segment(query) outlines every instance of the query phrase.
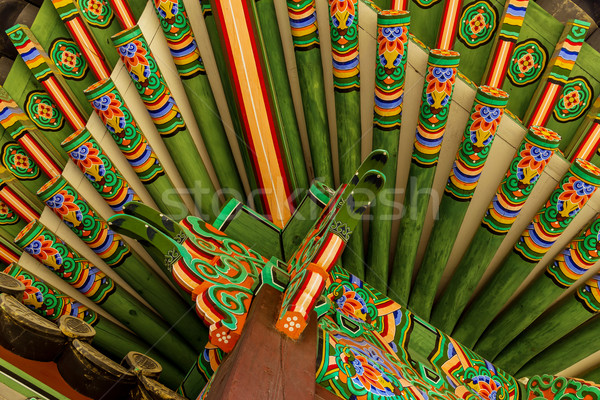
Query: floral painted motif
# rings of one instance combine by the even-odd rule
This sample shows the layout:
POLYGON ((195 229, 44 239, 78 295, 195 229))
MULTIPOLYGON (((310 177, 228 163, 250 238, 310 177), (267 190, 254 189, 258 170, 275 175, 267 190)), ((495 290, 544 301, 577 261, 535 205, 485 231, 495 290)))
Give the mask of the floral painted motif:
POLYGON ((93 147, 90 143, 84 143, 84 144, 69 153, 69 154, 76 164, 84 173, 88 178, 100 185, 104 185, 106 170, 103 162, 98 156, 98 150, 93 147))
POLYGON ((27 96, 25 103, 25 109, 29 117, 37 127, 43 130, 57 131, 63 128, 65 123, 65 118, 52 99, 49 95, 42 91, 32 91, 27 96))
POLYGON ((470 127, 470 135, 474 151, 478 153, 493 140, 493 134, 497 129, 500 120, 499 118, 502 114, 502 110, 499 108, 491 107, 478 104, 475 108, 475 113, 472 115, 473 121, 470 127))
POLYGON ((533 218, 532 222, 522 234, 514 248, 524 259, 536 262, 540 260, 591 197, 600 184, 600 169, 587 161, 580 159, 575 159, 569 170, 562 178, 546 203, 533 218))
POLYGON ((319 45, 319 40, 317 22, 315 3, 315 0, 287 0, 288 12, 294 47, 298 50, 308 50, 319 45))
POLYGON ((118 48, 123 60, 130 75, 135 82, 137 82, 144 87, 148 86, 148 79, 150 76, 151 72, 148 61, 146 57, 147 53, 139 40, 134 40, 118 48))
POLYGON ((481 0, 466 6, 460 19, 460 24, 457 37, 464 44, 469 48, 475 48, 483 45, 489 42, 494 36, 498 23, 498 13, 495 7, 488 0, 481 0))
POLYGON ((379 129, 387 130, 398 129, 401 124, 401 116, 403 104, 406 56, 406 51, 408 44, 408 34, 410 19, 408 12, 394 11, 382 11, 378 18, 378 50, 376 68, 374 123, 379 129))
POLYGON ((436 165, 438 160, 445 131, 451 99, 455 83, 460 56, 458 52, 445 50, 433 49, 429 55, 427 70, 428 70, 422 95, 412 157, 412 161, 423 167, 436 165))
POLYGON ((17 223, 20 219, 18 215, 6 204, 2 201, 0 201, 0 225, 11 225, 17 223))
POLYGON ((92 101, 92 105, 95 109, 103 122, 109 130, 112 133, 122 139, 125 135, 124 130, 126 122, 121 108, 123 103, 116 98, 114 93, 108 93, 92 101))
POLYGON ((592 100, 594 96, 592 88, 586 77, 581 76, 570 78, 564 86, 560 96, 557 101, 553 110, 553 115, 556 120, 560 122, 566 122, 575 120, 582 116, 592 105, 592 100))
POLYGON ((49 55, 52 60, 63 76, 68 79, 79 80, 84 79, 88 70, 88 66, 77 44, 71 40, 58 38, 54 41, 51 46, 49 51, 49 55))
POLYGON ((40 175, 40 170, 37 164, 32 160, 18 143, 11 141, 7 141, 2 148, 2 165, 19 179, 22 180, 36 180, 40 175))
POLYGON ((347 91, 358 90, 360 85, 359 74, 358 29, 358 0, 329 0, 329 9, 332 49, 333 66, 334 88, 339 91, 347 91))
POLYGON ((78 205, 74 203, 75 198, 66 191, 62 190, 45 201, 46 205, 61 217, 69 227, 81 230, 83 227, 81 224, 83 219, 83 215, 78 205))
POLYGON ((511 163, 508 172, 499 187, 481 223, 492 233, 497 234, 506 234, 516 219, 543 171, 558 147, 561 139, 559 135, 552 131, 542 127, 535 126, 530 128, 511 163))
POLYGON ((63 265, 63 259, 61 255, 53 246, 53 240, 47 240, 42 234, 25 246, 25 251, 29 254, 40 260, 54 271, 60 273, 64 271, 63 265))
POLYGON ((480 85, 477 92, 470 119, 465 129, 462 142, 445 189, 445 193, 459 200, 466 200, 471 198, 477 186, 478 181, 488 156, 491 145, 508 100, 508 94, 500 89, 480 85))
POLYGON ((95 27, 102 28, 106 28, 110 25, 114 18, 114 12, 107 0, 78 0, 79 8, 86 22, 95 27))
POLYGON ((556 207, 559 212, 556 218, 561 221, 567 218, 575 216, 581 208, 589 199, 595 191, 596 187, 576 178, 575 176, 571 176, 562 186, 563 192, 559 195, 556 207))
POLYGON ((540 77, 547 64, 548 56, 546 49, 537 39, 529 39, 520 43, 516 46, 508 68, 507 74, 511 83, 516 86, 525 86, 536 82, 540 77))

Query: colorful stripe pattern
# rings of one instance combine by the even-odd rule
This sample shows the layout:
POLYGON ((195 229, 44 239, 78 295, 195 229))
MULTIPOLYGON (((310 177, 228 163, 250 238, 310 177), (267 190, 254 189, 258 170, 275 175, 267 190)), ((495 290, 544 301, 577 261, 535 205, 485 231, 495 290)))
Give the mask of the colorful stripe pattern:
POLYGON ((315 0, 287 0, 288 13, 292 35, 293 42, 295 50, 308 50, 320 46, 317 22, 317 18, 315 4, 315 0))
POLYGON ((566 156, 572 161, 577 158, 581 158, 590 161, 595 154, 600 154, 598 151, 600 144, 600 97, 597 98, 592 107, 587 113, 584 120, 582 121, 575 134, 570 146, 565 151, 566 156))
MULTIPOLYGON (((71 34, 87 63, 97 79, 101 80, 109 77, 111 72, 98 45, 86 26, 78 10, 74 0, 51 0, 60 17, 71 34)), ((101 21, 110 23, 113 17, 112 9, 102 0, 95 0, 99 14, 84 12, 85 16, 96 16, 95 21, 101 21)), ((88 23, 94 22, 90 18, 86 18, 88 23)), ((87 8, 82 8, 82 10, 87 10, 87 8)))
POLYGON ((444 11, 441 18, 436 48, 446 50, 451 50, 454 44, 455 39, 457 35, 457 27, 459 19, 459 15, 462 5, 462 0, 445 0, 444 11))
POLYGON ((333 66, 334 89, 338 91, 349 91, 358 90, 360 86, 359 71, 358 26, 358 0, 329 0, 330 23, 333 66))
POLYGON ((130 201, 141 201, 137 194, 132 190, 127 182, 115 168, 98 143, 92 136, 88 130, 85 128, 74 133, 62 143, 63 148, 69 155, 69 156, 96 190, 116 213, 123 213, 123 206, 130 201))
POLYGON ((109 0, 113 11, 118 19, 120 24, 123 29, 128 29, 133 27, 136 23, 135 18, 126 0, 109 0))
POLYGON ((597 262, 600 260, 600 255, 598 252, 598 244, 600 241, 600 219, 597 215, 592 222, 587 226, 571 241, 567 247, 555 256, 553 261, 546 269, 545 274, 550 277, 555 284, 562 288, 567 288, 571 286, 597 262))
POLYGON ((429 54, 427 69, 421 102, 412 157, 412 161, 418 165, 424 167, 437 165, 445 130, 460 58, 459 53, 451 50, 432 49, 429 54))
POLYGON ((115 141, 121 151, 143 183, 148 184, 153 182, 159 177, 166 174, 156 155, 149 145, 145 136, 139 128, 130 111, 112 80, 106 79, 91 86, 84 92, 88 100, 115 141))
POLYGON ((116 267, 122 264, 131 254, 129 247, 120 236, 109 229, 107 223, 102 219, 95 212, 79 194, 63 177, 59 176, 51 180, 38 191, 38 197, 89 247, 111 267, 116 267))
POLYGON ((540 209, 514 246, 514 251, 530 262, 536 262, 540 260, 594 193, 600 184, 600 168, 582 159, 576 159, 559 183, 544 206, 540 209))
POLYGON ((594 314, 600 312, 600 275, 596 274, 591 278, 586 281, 585 284, 580 287, 575 294, 576 299, 581 303, 582 303, 585 309, 594 314))
MULTIPOLYGON (((17 25, 7 30, 7 34, 29 69, 31 70, 36 79, 40 82, 62 112, 71 126, 75 129, 80 129, 84 127, 87 121, 86 117, 75 102, 70 90, 64 81, 54 62, 48 55, 37 41, 31 31, 26 27, 22 25, 17 25)), ((62 58, 68 57, 68 64, 78 63, 83 66, 79 68, 87 68, 87 63, 82 60, 77 60, 79 55, 69 51, 67 55, 66 49, 62 58)))
POLYGON ((290 217, 294 209, 291 196, 291 188, 284 161, 284 156, 278 136, 273 108, 264 78, 264 67, 259 49, 255 45, 258 41, 254 29, 254 25, 248 13, 252 6, 248 0, 226 0, 224 1, 211 1, 212 11, 218 26, 222 41, 231 81, 238 106, 240 118, 251 163, 255 174, 257 185, 261 192, 260 196, 265 209, 265 213, 278 227, 283 227, 290 217))
POLYGON ((508 94, 500 89, 484 86, 480 86, 477 91, 470 118, 465 129, 462 142, 457 155, 444 192, 458 200, 463 201, 471 199, 486 161, 497 129, 508 101, 508 94))
POLYGON ((501 235, 505 234, 509 231, 532 191, 537 181, 558 147, 561 137, 553 131, 540 127, 531 127, 526 135, 510 165, 506 175, 500 185, 482 220, 482 225, 494 234, 501 235))
POLYGON ((175 64, 179 74, 182 79, 189 79, 201 74, 206 73, 202 59, 188 19, 184 4, 182 0, 153 0, 153 4, 157 15, 161 22, 161 26, 175 64))
POLYGON ((529 0, 508 0, 505 5, 504 13, 500 22, 499 27, 498 35, 489 59, 487 68, 482 81, 484 85, 495 87, 502 87, 514 49, 516 43, 519 37, 520 33, 529 3, 529 0))
POLYGON ((119 52, 121 59, 129 72, 134 84, 161 136, 170 137, 187 128, 179 109, 168 88, 153 56, 147 42, 138 26, 113 36, 113 42, 119 52))
POLYGON ((27 153, 39 166, 46 175, 51 178, 61 174, 62 168, 59 163, 64 164, 63 160, 59 161, 49 155, 32 134, 38 137, 44 137, 38 132, 22 109, 20 109, 16 103, 4 89, 0 86, 0 124, 13 139, 17 140, 27 153))
POLYGON ((58 321, 61 316, 68 315, 76 317, 92 325, 97 322, 98 316, 95 311, 89 309, 85 306, 71 297, 59 291, 46 283, 34 275, 25 270, 17 264, 12 264, 5 268, 3 272, 14 277, 24 284, 26 289, 23 295, 22 302, 31 309, 43 317, 52 321, 58 321))
POLYGON ((555 48, 554 53, 545 72, 543 81, 537 88, 524 118, 528 127, 534 125, 544 126, 553 110, 556 102, 562 91, 563 86, 566 84, 580 51, 585 39, 586 33, 590 26, 589 22, 578 20, 573 20, 566 25, 562 35, 555 48))
POLYGON ((32 221, 25 227, 15 239, 15 243, 29 254, 46 266, 53 272, 95 303, 102 304, 116 289, 115 283, 101 271, 86 260, 38 221, 32 221))
POLYGON ((4 180, 0 179, 0 200, 6 204, 12 210, 18 214, 20 218, 27 222, 27 223, 40 218, 40 213, 36 210, 31 207, 29 203, 16 193, 4 180))
POLYGON ((378 52, 376 56, 376 66, 374 118, 374 125, 380 129, 385 130, 398 129, 401 125, 405 76, 405 66, 407 58, 408 36, 410 21, 410 13, 406 11, 382 11, 378 16, 378 52))

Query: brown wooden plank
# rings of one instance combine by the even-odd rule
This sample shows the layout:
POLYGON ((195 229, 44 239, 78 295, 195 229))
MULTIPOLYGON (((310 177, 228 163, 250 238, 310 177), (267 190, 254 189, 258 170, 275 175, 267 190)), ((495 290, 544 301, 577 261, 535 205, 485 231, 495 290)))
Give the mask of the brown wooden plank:
POLYGON ((311 314, 309 324, 299 341, 293 341, 278 332, 274 326, 281 302, 282 293, 271 287, 265 285, 254 299, 242 334, 235 348, 225 359, 217 371, 207 398, 209 400, 231 400, 244 398, 259 399, 311 399, 315 397, 315 383, 317 336, 317 323, 315 313, 311 314))

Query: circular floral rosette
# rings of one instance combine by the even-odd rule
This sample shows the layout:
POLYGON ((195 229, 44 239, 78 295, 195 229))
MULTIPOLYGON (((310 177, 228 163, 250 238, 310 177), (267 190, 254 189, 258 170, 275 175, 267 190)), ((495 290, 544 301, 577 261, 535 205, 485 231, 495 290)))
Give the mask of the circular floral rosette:
POLYGON ((427 69, 422 95, 412 157, 412 161, 423 167, 436 165, 438 160, 444 135, 450 106, 457 74, 457 70, 460 60, 460 53, 449 50, 432 49, 429 54, 427 69))
POLYGON ((548 54, 546 48, 536 39, 528 39, 515 47, 507 72, 508 78, 513 85, 518 86, 525 86, 535 82, 539 79, 546 66, 548 58, 548 54))
POLYGON ((70 315, 81 319, 90 324, 94 325, 98 319, 98 315, 92 310, 39 279, 34 275, 26 271, 17 264, 12 264, 3 271, 21 281, 25 285, 26 289, 23 295, 23 303, 38 314, 51 321, 57 321, 62 315, 70 315))
POLYGON ((553 111, 554 118, 560 122, 566 122, 574 120, 578 118, 586 112, 592 106, 593 91, 589 82, 584 76, 577 76, 569 79, 563 88, 560 96, 556 102, 553 111))
POLYGON ((96 190, 106 201, 113 210, 118 213, 122 213, 124 205, 130 201, 140 201, 139 197, 132 190, 129 185, 115 168, 109 158, 105 155, 100 146, 87 129, 84 128, 77 131, 64 140, 61 145, 96 190))
POLYGON ((546 273, 553 281, 557 285, 563 288, 567 288, 572 285, 600 259, 600 217, 598 216, 580 232, 578 236, 573 239, 565 249, 557 254, 552 262, 546 269, 546 273))
POLYGON ((500 185, 482 221, 482 225, 495 234, 505 234, 509 231, 542 173, 558 147, 561 137, 552 130, 534 125, 527 133, 510 165, 507 173, 500 185))
POLYGON ((96 213, 79 194, 62 176, 58 176, 48 182, 40 188, 37 194, 41 201, 45 203, 53 212, 61 218, 69 228, 101 258, 111 267, 118 267, 131 253, 128 246, 119 235, 110 230, 106 221, 100 218, 96 213))
POLYGON ((458 32, 458 39, 469 48, 477 48, 489 42, 493 37, 498 25, 498 12, 494 6, 487 0, 480 0, 465 7, 460 18, 460 24, 458 32))
POLYGON ((441 0, 413 0, 414 3, 421 8, 428 8, 432 7, 437 4, 441 2, 441 0))
POLYGON ((107 28, 111 23, 114 18, 114 13, 110 4, 105 0, 78 0, 77 3, 86 22, 91 25, 100 28, 107 28))
POLYGON ((2 201, 0 201, 0 226, 11 225, 15 225, 20 219, 18 215, 5 203, 2 201))
POLYGON ((401 124, 401 116, 403 103, 406 59, 407 59, 408 36, 410 20, 410 14, 406 11, 388 11, 381 12, 378 16, 378 48, 375 73, 376 77, 375 86, 374 125, 380 129, 387 130, 398 129, 401 124))
POLYGON ((531 223, 523 233, 513 249, 520 254, 524 259, 533 262, 539 261, 562 233, 595 192, 600 184, 600 168, 582 159, 576 159, 556 187, 545 204, 534 217, 531 223))
POLYGON ((2 148, 2 162, 3 166, 20 180, 34 180, 40 177, 40 170, 37 164, 28 155, 18 143, 13 141, 8 141, 2 148))
POLYGON ((152 183, 159 177, 165 174, 164 170, 157 157, 149 145, 144 135, 139 128, 130 111, 111 79, 106 79, 92 85, 83 92, 95 111, 142 182, 146 184, 152 183))
POLYGON ((103 303, 116 288, 114 282, 102 272, 83 258, 53 233, 47 230, 39 221, 33 220, 15 237, 15 243, 24 250, 50 269, 57 275, 95 303, 103 303))
POLYGON ((463 135, 463 139, 445 188, 445 193, 460 201, 470 200, 477 186, 478 181, 488 156, 496 132, 509 98, 507 93, 499 89, 486 86, 480 86, 477 92, 471 114, 463 135))
POLYGON ((49 95, 42 91, 32 91, 27 96, 25 102, 25 109, 29 118, 33 121, 36 126, 42 130, 49 131, 56 131, 60 130, 64 127, 65 121, 64 115, 62 113, 49 95))
POLYGON ((359 74, 358 28, 358 0, 329 0, 329 16, 331 35, 334 89, 338 91, 349 91, 358 90, 360 85, 359 74))
POLYGON ((50 57, 62 75, 67 79, 80 80, 84 79, 88 70, 88 66, 79 48, 75 42, 67 39, 58 38, 53 41, 50 47, 49 54, 50 57))

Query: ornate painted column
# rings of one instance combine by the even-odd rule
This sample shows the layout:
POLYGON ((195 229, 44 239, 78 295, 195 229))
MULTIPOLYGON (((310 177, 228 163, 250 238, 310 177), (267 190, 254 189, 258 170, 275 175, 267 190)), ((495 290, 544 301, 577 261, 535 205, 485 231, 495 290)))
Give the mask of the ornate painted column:
MULTIPOLYGON (((584 160, 577 159, 563 177, 546 203, 534 217, 531 223, 522 234, 518 241, 480 293, 462 315, 461 322, 453 332, 453 337, 468 346, 472 347, 485 329, 522 282, 563 232, 600 185, 600 169, 594 165, 584 160), (490 302, 488 298, 493 293, 494 301, 490 302)), ((434 325, 436 320, 432 319, 434 325)))
POLYGON ((123 213, 123 206, 130 201, 141 201, 122 176, 120 172, 115 168, 98 143, 86 128, 84 128, 75 132, 62 143, 63 148, 78 168, 82 171, 84 175, 91 183, 94 188, 104 199, 115 213, 123 213))
POLYGON ((236 198, 243 201, 245 193, 221 119, 197 44, 182 0, 173 1, 154 0, 153 4, 172 56, 181 79, 205 145, 222 188, 228 189, 223 192, 225 199, 236 198))
MULTIPOLYGON (((445 290, 440 296, 436 306, 436 316, 443 315, 443 326, 449 330, 453 327, 467 304, 481 278, 485 272, 499 247, 505 238, 539 179, 540 176, 557 149, 561 139, 559 135, 543 127, 532 127, 527 133, 510 164, 509 168, 483 218, 481 224, 450 279, 445 290)), ((414 297, 420 299, 420 307, 410 303, 416 313, 424 318, 429 319, 436 292, 444 269, 431 270, 427 268, 423 274, 419 274, 414 289, 414 297)))
POLYGON ((500 21, 497 33, 482 81, 483 85, 502 88, 516 43, 519 37, 529 2, 529 0, 508 0, 505 5, 505 9, 500 21))
POLYGON ((261 207, 257 206, 277 227, 283 227, 294 211, 290 175, 294 171, 288 171, 285 148, 275 120, 276 116, 275 104, 270 96, 266 86, 256 85, 252 82, 264 82, 267 75, 264 69, 268 67, 259 48, 251 46, 248 43, 257 43, 260 32, 252 18, 253 0, 220 0, 210 2, 212 16, 225 59, 225 69, 227 74, 224 80, 234 89, 232 101, 235 105, 229 110, 238 116, 246 150, 245 164, 247 169, 253 171, 252 189, 258 192, 261 207))
POLYGON ((106 221, 101 218, 63 177, 58 177, 49 181, 38 193, 38 197, 89 247, 112 268, 141 296, 162 315, 165 320, 191 344, 198 350, 204 348, 206 341, 199 337, 198 332, 204 329, 202 323, 193 315, 188 312, 189 306, 156 272, 145 264, 129 247, 122 237, 110 229, 106 221))
POLYGON ((528 127, 535 125, 545 126, 557 100, 574 66, 584 41, 587 31, 590 27, 590 23, 586 21, 576 20, 572 20, 566 24, 563 33, 556 46, 552 57, 536 90, 531 100, 523 119, 524 125, 528 127))
POLYGON ((539 275, 493 322, 484 332, 477 342, 474 350, 488 357, 495 357, 520 333, 530 326, 564 291, 570 287, 600 259, 596 245, 598 236, 600 232, 600 216, 597 215, 562 251, 558 253, 546 267, 544 274, 539 275))
POLYGON ((150 146, 145 136, 138 126, 132 114, 112 80, 107 79, 90 86, 85 92, 86 97, 125 157, 161 211, 176 219, 182 218, 188 215, 188 211, 165 171, 158 158, 150 146))
POLYGON ((191 358, 190 364, 194 362, 194 350, 184 343, 177 334, 171 331, 170 327, 153 313, 101 271, 82 257, 38 221, 31 221, 14 240, 17 245, 49 268, 57 275, 131 329, 148 343, 153 344, 156 349, 178 366, 181 371, 185 371, 187 367, 182 367, 180 363, 191 358))
MULTIPOLYGON (((477 91, 469 120, 467 123, 459 149, 439 205, 438 217, 435 222, 421 266, 428 268, 444 269, 474 192, 476 188, 505 108, 508 101, 508 94, 501 90, 485 86, 480 86, 477 91)), ((402 304, 406 304, 409 296, 414 265, 406 265, 397 250, 390 282, 390 288, 402 304)), ((403 246, 403 237, 398 236, 398 250, 403 246)))
MULTIPOLYGON (((597 340, 600 327, 600 319, 592 317, 588 322, 583 324, 549 346, 531 359, 517 371, 519 376, 531 376, 535 374, 550 373, 557 374, 574 364, 590 356, 600 350, 600 342, 597 340)), ((580 377, 598 382, 598 367, 580 377)), ((588 291, 587 295, 589 295, 589 290, 597 290, 597 283, 587 287, 584 285, 577 291, 588 291)), ((598 275, 594 276, 597 280, 598 275)))
MULTIPOLYGON (((6 91, 0 85, 0 124, 5 129, 5 134, 9 135, 21 145, 27 153, 40 167, 47 176, 52 177, 60 174, 65 164, 63 156, 57 151, 52 142, 34 126, 32 122, 6 91)), ((54 143, 61 136, 50 136, 54 143)))
MULTIPOLYGON (((600 290, 599 285, 600 275, 596 274, 580 286, 574 294, 565 298, 555 305, 551 310, 540 317, 510 343, 494 360, 498 365, 502 365, 510 371, 517 371, 539 353, 585 322, 598 315, 600 311, 600 290)), ((571 347, 573 354, 569 354, 570 350, 560 354, 554 350, 554 357, 559 358, 564 357, 566 361, 577 362, 582 355, 591 355, 593 349, 598 349, 598 345, 594 343, 597 336, 587 343, 580 340, 571 347), (577 345, 584 349, 577 349, 577 345)), ((588 331, 586 337, 591 338, 590 333, 598 331, 598 319, 596 318, 580 328, 578 335, 580 339, 583 332, 588 331)))
POLYGON ((301 95, 305 118, 307 133, 315 177, 330 187, 334 187, 333 165, 329 132, 329 126, 326 103, 320 45, 315 4, 315 0, 288 0, 287 4, 301 95))
POLYGON ((216 211, 213 206, 216 199, 216 193, 207 171, 179 109, 159 69, 155 59, 139 27, 135 26, 112 37, 113 43, 119 52, 120 56, 128 71, 135 86, 163 140, 181 176, 203 217, 212 221, 215 217, 216 211))
POLYGON ((408 36, 410 24, 410 13, 406 11, 382 11, 378 16, 378 51, 376 55, 375 99, 374 110, 373 149, 383 149, 387 151, 389 158, 387 163, 382 170, 387 179, 383 189, 379 194, 371 210, 372 221, 370 229, 366 261, 368 266, 363 277, 384 293, 386 288, 389 269, 389 255, 394 196, 396 180, 397 157, 401 126, 408 43, 408 36))
MULTIPOLYGON (((31 31, 26 27, 21 24, 7 30, 7 34, 25 62, 28 67, 36 78, 42 85, 61 111, 73 129, 80 129, 84 127, 87 121, 87 114, 78 102, 77 98, 62 76, 54 62, 38 42, 31 31)), ((66 56, 73 58, 69 68, 78 71, 84 68, 84 66, 76 54, 71 54, 72 49, 65 47, 61 53, 70 53, 66 56)))
MULTIPOLYGON (((360 146, 361 136, 359 56, 358 24, 359 10, 359 0, 329 0, 329 16, 333 64, 333 78, 338 147, 339 173, 341 182, 348 182, 361 162, 361 151, 360 146)), ((362 225, 358 224, 342 258, 343 266, 358 276, 364 276, 364 255, 362 233, 362 225)))
MULTIPOLYGON (((78 5, 72 0, 53 0, 52 3, 64 24, 79 47, 90 68, 98 80, 104 79, 110 77, 112 69, 118 59, 114 50, 110 53, 105 52, 88 29, 88 25, 84 22, 84 16, 85 14, 87 22, 99 25, 111 25, 113 18, 112 9, 103 0, 96 2, 99 12, 95 13, 90 13, 88 7, 80 8, 83 14, 79 14, 78 5), (95 19, 91 20, 89 15, 93 15, 95 19)), ((85 6, 87 2, 81 0, 79 6, 85 6)))

